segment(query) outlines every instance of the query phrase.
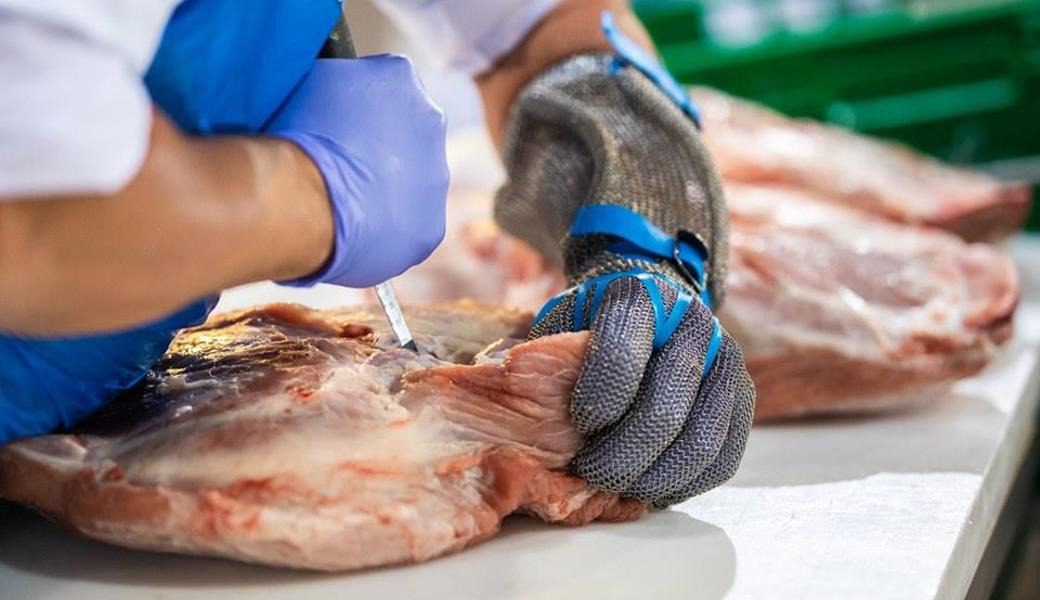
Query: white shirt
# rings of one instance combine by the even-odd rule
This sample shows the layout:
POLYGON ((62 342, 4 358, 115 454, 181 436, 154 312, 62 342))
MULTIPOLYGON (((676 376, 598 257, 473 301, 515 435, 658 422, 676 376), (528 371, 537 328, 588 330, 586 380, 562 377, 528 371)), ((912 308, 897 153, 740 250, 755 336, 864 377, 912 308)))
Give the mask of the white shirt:
MULTIPOLYGON (((0 0, 0 200, 37 195, 69 193, 111 193, 124 187, 138 171, 147 151, 151 120, 151 101, 141 80, 156 51, 168 18, 180 0, 0 0)), ((518 42, 559 0, 374 0, 406 30, 436 52, 445 64, 470 74, 483 71, 518 42)))

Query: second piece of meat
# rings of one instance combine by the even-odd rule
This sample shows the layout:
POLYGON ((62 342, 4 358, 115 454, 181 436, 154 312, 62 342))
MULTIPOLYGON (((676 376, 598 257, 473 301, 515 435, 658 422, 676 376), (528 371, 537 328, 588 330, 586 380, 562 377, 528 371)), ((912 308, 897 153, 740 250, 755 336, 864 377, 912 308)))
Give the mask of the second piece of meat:
POLYGON ((744 350, 748 368, 759 391, 756 418, 761 419, 827 413, 874 410, 928 400, 960 378, 978 372, 994 357, 998 345, 1010 337, 1019 288, 1015 265, 995 248, 981 244, 968 244, 940 230, 906 226, 831 204, 799 190, 731 185, 727 187, 731 224, 731 272, 727 279, 728 301, 719 317, 744 350))

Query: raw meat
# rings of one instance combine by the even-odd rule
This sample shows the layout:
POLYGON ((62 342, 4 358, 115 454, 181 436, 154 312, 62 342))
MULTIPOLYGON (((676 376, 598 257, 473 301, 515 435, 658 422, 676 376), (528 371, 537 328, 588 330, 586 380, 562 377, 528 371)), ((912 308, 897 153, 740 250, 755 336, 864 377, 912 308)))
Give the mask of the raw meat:
MULTIPOLYGON (((457 217, 449 222, 449 231, 441 245, 428 260, 408 271, 405 276, 395 279, 395 286, 399 295, 412 303, 450 301, 465 297, 486 303, 517 308, 535 312, 552 296, 566 287, 566 280, 562 272, 550 265, 537 251, 518 239, 502 233, 490 217, 476 216, 472 220, 457 217)), ((490 205, 490 196, 475 195, 464 198, 452 198, 450 204, 454 207, 461 205, 490 205)))
POLYGON ((0 496, 30 505, 68 527, 98 539, 134 548, 215 555, 274 565, 326 570, 345 570, 423 560, 456 551, 495 534, 504 515, 522 511, 549 522, 573 524, 634 519, 645 511, 643 504, 595 490, 561 470, 582 441, 569 422, 567 403, 584 352, 585 334, 570 334, 514 345, 526 332, 530 315, 466 303, 411 311, 409 319, 421 347, 434 355, 420 356, 380 344, 381 313, 358 309, 318 312, 284 304, 215 317, 207 325, 182 333, 145 382, 100 413, 76 433, 38 437, 0 448, 0 496), (477 353, 503 336, 496 352, 477 353))
MULTIPOLYGON (((958 378, 978 372, 994 357, 998 345, 1009 337, 1018 295, 1018 279, 1012 262, 991 246, 967 243, 942 231, 896 223, 792 189, 731 184, 726 185, 731 221, 731 267, 722 322, 740 343, 757 390, 756 416, 759 420, 841 412, 878 410, 933 399, 958 378)), ((405 301, 446 300, 468 294, 488 303, 521 302, 524 309, 537 310, 551 294, 563 288, 563 278, 520 242, 497 233, 492 223, 453 223, 453 231, 432 258, 400 279, 398 289, 405 301)), ((451 199, 459 215, 482 215, 489 211, 459 205, 491 204, 490 195, 465 195, 451 199)))
POLYGON ((727 303, 719 317, 741 346, 758 392, 755 417, 761 419, 836 412, 874 410, 928 399, 959 378, 980 371, 993 358, 997 345, 1010 338, 1012 317, 1018 300, 1018 279, 1013 263, 992 246, 966 243, 944 232, 897 224, 825 202, 800 191, 733 185, 726 187, 731 221, 731 270, 727 282, 727 303))
POLYGON ((724 179, 731 181, 775 184, 803 188, 831 202, 854 207, 901 222, 939 226, 972 241, 989 241, 1008 236, 1020 228, 1029 210, 1031 192, 1027 185, 1001 183, 983 174, 946 165, 898 145, 881 141, 809 120, 794 120, 762 107, 707 88, 694 88, 692 92, 705 117, 705 139, 724 179))

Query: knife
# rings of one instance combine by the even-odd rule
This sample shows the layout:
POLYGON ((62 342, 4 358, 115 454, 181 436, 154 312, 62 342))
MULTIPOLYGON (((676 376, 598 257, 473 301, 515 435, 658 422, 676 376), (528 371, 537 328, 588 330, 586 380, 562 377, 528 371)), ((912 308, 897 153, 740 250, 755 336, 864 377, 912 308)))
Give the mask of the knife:
MULTIPOLYGON (((398 341, 399 346, 415 352, 419 351, 407 324, 402 310, 395 293, 391 280, 387 280, 375 286, 375 291, 381 306, 398 341)), ((352 41, 352 37, 344 16, 342 14, 321 51, 320 56, 326 58, 338 58, 349 59, 358 57, 352 41)))

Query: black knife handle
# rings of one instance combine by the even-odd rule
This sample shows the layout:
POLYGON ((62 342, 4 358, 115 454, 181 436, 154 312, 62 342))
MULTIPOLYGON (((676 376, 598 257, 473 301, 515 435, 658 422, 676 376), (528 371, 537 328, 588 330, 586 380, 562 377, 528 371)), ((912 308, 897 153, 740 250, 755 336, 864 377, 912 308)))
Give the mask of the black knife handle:
POLYGON ((352 36, 347 24, 345 16, 341 16, 335 26, 321 50, 319 54, 319 58, 357 58, 357 54, 352 40, 352 36))

